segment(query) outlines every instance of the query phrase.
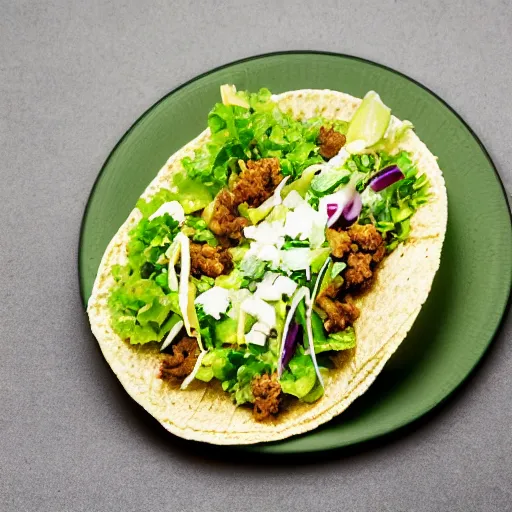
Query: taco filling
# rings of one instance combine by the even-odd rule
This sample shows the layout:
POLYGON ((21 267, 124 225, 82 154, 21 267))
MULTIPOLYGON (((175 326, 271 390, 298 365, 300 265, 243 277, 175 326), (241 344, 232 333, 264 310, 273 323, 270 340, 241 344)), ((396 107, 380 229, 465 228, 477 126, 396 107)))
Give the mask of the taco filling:
POLYGON ((337 365, 339 352, 358 350, 358 333, 354 326, 361 313, 358 299, 371 292, 381 263, 409 237, 411 217, 421 205, 429 201, 429 179, 418 171, 413 155, 399 148, 401 139, 413 125, 395 120, 375 92, 368 93, 349 122, 322 118, 298 119, 280 107, 266 88, 256 93, 239 92, 232 86, 221 87, 222 102, 216 104, 208 115, 209 141, 182 161, 182 170, 148 200, 136 203, 143 217, 129 233, 126 262, 111 269, 115 282, 107 295, 112 328, 119 337, 133 345, 159 343, 163 352, 157 377, 185 389, 194 381, 218 383, 237 405, 252 407, 256 421, 274 417, 296 400, 309 403, 322 399, 325 380, 337 365))

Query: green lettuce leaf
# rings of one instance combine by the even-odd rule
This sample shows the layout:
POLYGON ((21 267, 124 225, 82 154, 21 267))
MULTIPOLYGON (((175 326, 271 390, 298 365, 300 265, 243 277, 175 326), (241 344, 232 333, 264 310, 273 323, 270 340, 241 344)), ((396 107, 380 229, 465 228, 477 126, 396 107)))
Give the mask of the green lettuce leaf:
POLYGON ((193 158, 187 157, 183 159, 182 163, 189 178, 202 183, 215 193, 228 184, 230 176, 238 171, 238 160, 244 160, 274 157, 280 159, 281 173, 292 176, 292 181, 301 176, 303 170, 315 163, 320 163, 324 160, 318 153, 318 146, 317 142, 320 126, 334 124, 342 131, 346 131, 345 123, 338 122, 333 123, 317 118, 302 122, 293 118, 290 113, 281 112, 271 98, 271 92, 262 88, 259 92, 250 94, 240 91, 248 100, 250 108, 217 103, 208 115, 208 125, 211 131, 211 140, 196 151, 193 158))
POLYGON ((356 346, 356 338, 354 328, 349 327, 343 331, 329 335, 325 341, 315 340, 315 353, 320 353, 330 351, 339 351, 351 349, 356 346))
POLYGON ((201 367, 196 375, 196 379, 208 382, 214 377, 222 382, 236 377, 237 366, 230 361, 234 357, 230 354, 235 351, 228 349, 218 348, 209 351, 204 357, 202 361, 201 367))
POLYGON ((160 327, 167 318, 171 310, 172 306, 170 298, 166 296, 154 298, 151 303, 145 305, 137 311, 137 321, 142 326, 152 325, 160 327))
POLYGON ((247 203, 243 203, 238 206, 238 210, 241 216, 245 217, 247 219, 254 225, 260 222, 272 211, 272 207, 265 206, 263 204, 256 208, 250 208, 247 203))
POLYGON ((318 379, 316 383, 314 386, 311 391, 301 398, 301 400, 308 403, 312 403, 316 401, 323 396, 324 392, 324 388, 321 384, 319 380, 318 379))
POLYGON ((117 282, 112 289, 107 302, 111 313, 113 330, 123 339, 129 339, 131 344, 143 344, 153 341, 160 341, 170 328, 166 321, 176 310, 176 301, 172 294, 166 295, 160 286, 152 280, 140 278, 136 275, 132 275, 125 280, 117 282))
POLYGON ((283 392, 295 396, 300 399, 302 399, 310 393, 315 385, 317 379, 315 369, 310 355, 296 354, 290 361, 288 365, 288 370, 285 371, 281 377, 280 381, 281 387, 283 392))
POLYGON ((259 359, 259 354, 226 348, 217 348, 210 351, 204 356, 201 367, 196 375, 196 379, 208 382, 215 378, 221 382, 224 390, 232 394, 238 406, 246 403, 250 403, 254 401, 254 397, 252 393, 251 384, 254 377, 271 372, 271 366, 265 362, 259 359))
POLYGON ((350 181, 350 172, 346 171, 347 170, 326 169, 312 179, 311 184, 311 189, 316 195, 320 197, 334 192, 339 185, 346 184, 350 181))
POLYGON ((194 306, 195 308, 199 325, 199 329, 201 337, 202 342, 204 346, 207 350, 212 348, 216 346, 215 339, 215 330, 216 320, 212 316, 205 313, 202 305, 198 304, 194 306))
POLYGON ((141 212, 146 219, 152 214, 163 204, 175 200, 181 203, 186 215, 203 209, 213 200, 213 196, 209 188, 199 181, 190 178, 183 172, 174 174, 171 189, 163 188, 157 192, 147 201, 141 198, 137 201, 136 206, 141 212))
POLYGON ((324 329, 323 322, 319 315, 314 310, 311 319, 311 323, 313 334, 315 354, 319 354, 323 352, 332 351, 338 351, 350 349, 356 347, 356 335, 353 327, 349 327, 343 331, 332 334, 327 334, 324 329))
POLYGON ((408 238, 410 231, 409 219, 420 206, 428 201, 430 195, 429 191, 430 185, 428 179, 425 175, 418 176, 418 169, 411 159, 411 155, 404 150, 394 155, 383 152, 378 153, 372 161, 374 166, 367 175, 360 179, 356 186, 358 190, 366 189, 362 194, 363 206, 359 221, 362 224, 373 223, 383 236, 386 242, 387 250, 391 251, 408 238), (366 185, 373 175, 380 170, 391 165, 397 165, 405 175, 405 179, 401 180, 377 193, 372 192, 366 185))
POLYGON ((257 358, 253 356, 245 360, 243 365, 238 369, 237 374, 236 382, 233 386, 232 390, 234 394, 237 405, 241 405, 245 403, 252 403, 254 400, 251 387, 252 380, 257 376, 270 372, 270 366, 266 363, 257 359, 257 358))
POLYGON ((238 321, 229 317, 227 317, 220 321, 216 321, 214 329, 215 329, 215 339, 217 345, 228 344, 232 345, 237 343, 237 333, 238 321))
POLYGON ((299 178, 289 184, 284 186, 282 196, 286 197, 291 191, 296 190, 304 199, 309 189, 312 181, 318 169, 317 167, 312 166, 304 170, 299 178))
POLYGON ((389 126, 384 137, 380 141, 376 143, 373 149, 390 153, 396 148, 408 132, 414 127, 410 121, 405 120, 401 122, 392 121, 389 126))
POLYGON ((312 251, 312 256, 310 261, 311 271, 313 274, 317 274, 321 269, 330 254, 330 248, 326 247, 322 247, 312 251))
POLYGON ((113 330, 124 339, 129 339, 132 344, 143 344, 152 341, 160 341, 171 326, 169 322, 173 314, 180 314, 177 293, 170 293, 168 286, 167 263, 164 254, 179 231, 179 225, 168 213, 151 220, 144 218, 130 231, 127 247, 128 261, 126 265, 113 267, 112 274, 116 282, 109 293, 108 304, 111 313, 113 330))
POLYGON ((229 251, 232 257, 233 261, 233 262, 237 263, 241 261, 246 253, 249 249, 249 245, 248 244, 244 244, 239 246, 230 248, 229 251))
POLYGON ((258 280, 262 278, 265 272, 267 266, 267 262, 261 260, 253 255, 248 257, 244 257, 240 265, 240 269, 244 277, 250 278, 256 280, 258 280))
POLYGON ((215 280, 215 284, 218 286, 229 289, 235 289, 235 290, 239 289, 243 286, 245 278, 241 271, 235 268, 228 275, 224 275, 218 276, 215 280))
POLYGON ((185 226, 183 230, 184 233, 195 242, 206 242, 210 245, 214 247, 218 246, 218 242, 214 234, 208 229, 206 221, 202 217, 198 217, 193 215, 188 215, 185 222, 185 226))
POLYGON ((165 203, 176 199, 175 194, 170 190, 166 188, 162 188, 157 191, 149 201, 144 200, 146 199, 141 198, 137 201, 136 206, 141 212, 146 219, 148 217, 158 210, 159 207, 165 203))
POLYGON ((190 278, 192 282, 195 286, 198 294, 203 293, 211 288, 215 285, 215 279, 209 277, 205 275, 202 275, 200 279, 198 279, 192 276, 190 278))
MULTIPOLYGON (((145 271, 150 274, 157 269, 159 258, 163 255, 170 245, 179 231, 179 223, 166 213, 150 221, 146 218, 142 219, 133 230, 129 233, 130 239, 127 245, 128 261, 131 268, 139 273, 146 262, 152 265, 147 267, 152 271, 145 271)), ((160 270, 164 267, 159 265, 160 270)))

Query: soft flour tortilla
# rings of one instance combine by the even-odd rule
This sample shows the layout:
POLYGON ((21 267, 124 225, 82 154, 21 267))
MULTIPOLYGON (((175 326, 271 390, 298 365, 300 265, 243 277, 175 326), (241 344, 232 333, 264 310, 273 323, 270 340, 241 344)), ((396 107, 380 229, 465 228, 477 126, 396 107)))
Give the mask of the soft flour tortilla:
MULTIPOLYGON (((169 431, 184 438, 217 444, 245 444, 278 440, 314 429, 342 412, 359 396, 366 391, 407 334, 427 297, 439 265, 447 218, 447 197, 443 178, 436 159, 413 132, 409 132, 400 147, 411 152, 420 172, 428 175, 431 185, 432 200, 417 211, 411 221, 411 237, 384 260, 369 294, 359 300, 361 314, 356 323, 357 348, 347 354, 340 353, 340 366, 325 377, 325 394, 318 402, 311 404, 296 402, 272 421, 260 423, 255 421, 249 408, 235 406, 218 384, 195 381, 184 391, 157 378, 160 362, 164 356, 156 345, 133 346, 119 338, 111 328, 107 301, 110 289, 114 282, 110 272, 113 264, 123 264, 126 259, 125 250, 129 232, 143 216, 135 208, 111 241, 103 257, 88 306, 88 312, 92 328, 107 361, 129 394, 169 431)), ((330 119, 350 120, 361 100, 339 92, 324 90, 298 90, 274 96, 281 109, 302 119, 320 115, 330 119)), ((172 156, 143 194, 143 198, 149 198, 162 187, 168 187, 170 174, 181 170, 180 160, 209 139, 209 129, 205 131, 172 156)))

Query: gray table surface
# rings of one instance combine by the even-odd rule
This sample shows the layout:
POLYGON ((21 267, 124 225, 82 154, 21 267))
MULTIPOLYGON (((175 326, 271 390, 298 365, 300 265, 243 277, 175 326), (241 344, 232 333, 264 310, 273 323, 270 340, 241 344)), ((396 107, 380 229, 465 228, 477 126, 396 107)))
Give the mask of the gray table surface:
POLYGON ((493 158, 508 189, 512 191, 511 154, 512 9, 509 1, 467 2, 462 0, 422 2, 378 1, 254 2, 223 0, 213 9, 208 2, 155 2, 90 0, 86 2, 0 0, 0 468, 0 510, 5 511, 247 511, 251 510, 450 511, 512 511, 512 323, 509 316, 487 357, 466 385, 440 409, 409 431, 358 449, 279 464, 278 460, 257 463, 248 456, 217 455, 166 436, 129 401, 105 364, 89 330, 79 296, 76 265, 80 222, 90 189, 108 153, 132 122, 167 91, 200 73, 232 60, 271 51, 291 49, 318 49, 359 55, 395 68, 424 83, 452 105, 477 132, 493 158))

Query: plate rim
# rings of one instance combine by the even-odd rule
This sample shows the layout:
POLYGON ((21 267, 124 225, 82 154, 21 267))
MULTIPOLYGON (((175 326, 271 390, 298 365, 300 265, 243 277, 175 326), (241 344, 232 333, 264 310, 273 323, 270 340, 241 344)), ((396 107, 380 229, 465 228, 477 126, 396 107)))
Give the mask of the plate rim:
MULTIPOLYGON (((86 204, 81 217, 78 240, 77 270, 80 299, 82 306, 86 312, 88 301, 85 297, 81 270, 83 265, 81 249, 84 235, 86 221, 91 204, 91 200, 95 193, 100 180, 115 153, 141 121, 155 109, 158 105, 177 92, 195 82, 205 77, 232 66, 266 58, 290 55, 321 55, 352 60, 378 67, 401 77, 418 86, 436 99, 458 119, 477 143, 480 149, 490 165, 499 184, 504 201, 508 208, 511 236, 512 234, 512 213, 511 208, 512 200, 508 195, 506 187, 494 162, 480 138, 464 118, 439 95, 419 81, 387 65, 365 58, 350 54, 318 50, 288 50, 264 53, 242 58, 222 64, 201 73, 182 83, 165 94, 141 113, 123 134, 108 154, 95 179, 86 200, 86 204)), ((417 421, 428 413, 436 410, 450 398, 467 380, 474 372, 491 347, 502 328, 511 306, 512 300, 512 285, 509 291, 498 321, 485 347, 466 374, 443 398, 432 405, 427 406, 412 417, 407 418, 399 423, 384 427, 379 431, 348 442, 332 443, 319 447, 295 449, 295 448, 274 450, 278 443, 286 442, 286 440, 248 445, 234 445, 233 448, 267 455, 276 454, 288 454, 320 452, 360 445, 368 441, 378 439, 397 431, 417 421)))

